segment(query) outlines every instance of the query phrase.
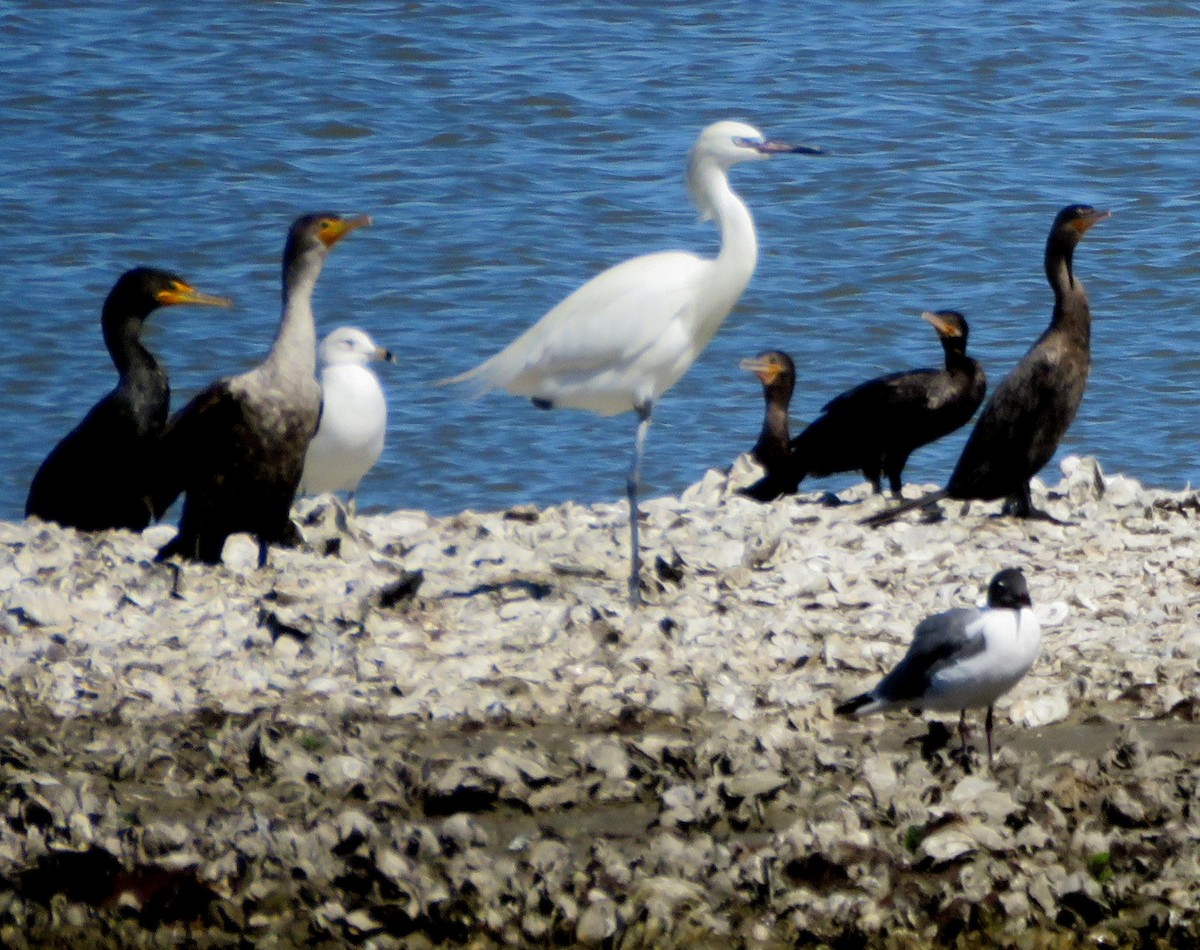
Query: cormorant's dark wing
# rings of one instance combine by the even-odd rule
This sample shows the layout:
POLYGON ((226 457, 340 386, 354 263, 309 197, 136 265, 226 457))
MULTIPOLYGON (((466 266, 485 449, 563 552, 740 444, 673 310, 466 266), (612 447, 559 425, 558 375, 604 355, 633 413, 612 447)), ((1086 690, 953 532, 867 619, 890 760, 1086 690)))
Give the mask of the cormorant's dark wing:
POLYGON ((922 381, 936 375, 938 370, 929 369, 925 370, 902 371, 881 376, 858 385, 829 401, 822 409, 823 413, 849 413, 871 412, 900 400, 906 402, 921 398, 923 390, 922 381))
POLYGON ((231 453, 231 444, 243 422, 243 407, 229 386, 229 380, 220 380, 201 392, 169 420, 161 439, 153 501, 156 517, 160 518, 184 490, 194 475, 199 472, 226 468, 225 461, 231 453))
POLYGON ((150 503, 147 497, 153 460, 148 456, 152 438, 144 433, 124 400, 114 390, 99 401, 76 427, 63 437, 45 459, 32 480, 26 504, 26 514, 83 530, 102 530, 116 528, 140 530, 148 525, 151 519, 150 503))

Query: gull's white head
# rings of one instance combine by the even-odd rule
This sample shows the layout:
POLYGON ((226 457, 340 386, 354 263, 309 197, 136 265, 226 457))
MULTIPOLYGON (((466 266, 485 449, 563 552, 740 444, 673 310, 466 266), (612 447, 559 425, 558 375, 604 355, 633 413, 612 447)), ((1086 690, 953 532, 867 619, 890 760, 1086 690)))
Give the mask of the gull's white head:
POLYGON ((339 327, 326 336, 320 345, 319 360, 322 366, 353 364, 366 366, 369 362, 378 360, 394 362, 394 357, 389 351, 377 345, 366 332, 354 327, 339 327))

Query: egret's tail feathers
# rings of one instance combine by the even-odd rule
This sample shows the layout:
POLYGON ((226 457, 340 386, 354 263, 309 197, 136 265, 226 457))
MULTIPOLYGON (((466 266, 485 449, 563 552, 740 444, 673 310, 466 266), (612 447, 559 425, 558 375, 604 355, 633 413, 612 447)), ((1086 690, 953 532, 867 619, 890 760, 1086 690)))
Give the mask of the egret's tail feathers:
POLYGON ((472 384, 471 397, 475 398, 496 390, 503 390, 515 395, 535 395, 535 391, 528 391, 521 378, 525 365, 514 356, 511 345, 475 367, 457 375, 439 380, 434 385, 441 386, 466 383, 472 384))
POLYGON ((947 497, 949 493, 944 489, 936 491, 901 503, 893 507, 859 520, 859 524, 868 526, 873 528, 888 524, 909 511, 926 508, 947 497))
POLYGON ((478 387, 482 387, 480 394, 491 387, 483 375, 489 363, 485 362, 463 373, 454 376, 439 379, 434 382, 435 386, 440 387, 465 383, 474 381, 478 387))
POLYGON ((494 357, 463 373, 435 381, 434 385, 440 387, 452 385, 468 384, 467 394, 468 398, 475 399, 495 390, 505 388, 503 380, 497 379, 494 357))

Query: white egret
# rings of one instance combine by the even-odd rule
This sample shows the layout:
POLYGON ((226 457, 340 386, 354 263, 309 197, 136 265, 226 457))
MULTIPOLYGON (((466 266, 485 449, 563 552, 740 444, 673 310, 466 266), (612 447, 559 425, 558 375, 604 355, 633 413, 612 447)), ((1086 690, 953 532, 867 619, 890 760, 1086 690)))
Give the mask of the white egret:
POLYGON ((326 336, 318 349, 319 377, 322 393, 322 412, 317 432, 307 449, 299 492, 308 495, 330 492, 347 491, 352 505, 357 486, 382 455, 387 421, 387 404, 379 379, 369 366, 372 361, 395 362, 392 353, 374 342, 367 333, 355 327, 339 327, 326 336))
POLYGON ((479 381, 480 393, 495 389, 530 398, 539 408, 577 408, 608 416, 633 410, 639 417, 633 460, 627 481, 631 532, 630 599, 636 606, 640 601, 640 560, 638 530, 638 489, 644 445, 655 401, 679 380, 708 343, 745 290, 757 262, 757 239, 750 211, 730 187, 727 175, 732 165, 781 153, 820 154, 818 149, 769 141, 756 129, 740 122, 721 121, 704 128, 690 151, 687 166, 687 187, 704 220, 715 219, 722 240, 715 259, 684 251, 667 251, 633 258, 604 271, 573 292, 503 350, 474 369, 443 382, 479 381))

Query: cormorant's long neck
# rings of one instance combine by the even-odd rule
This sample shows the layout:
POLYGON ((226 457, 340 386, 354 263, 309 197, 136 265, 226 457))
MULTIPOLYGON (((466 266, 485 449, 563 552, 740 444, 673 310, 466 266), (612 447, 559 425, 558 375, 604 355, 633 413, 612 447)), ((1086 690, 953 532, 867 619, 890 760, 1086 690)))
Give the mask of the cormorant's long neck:
POLYGON ((283 275, 282 314, 280 324, 266 363, 272 366, 286 366, 289 373, 303 373, 316 376, 316 334, 312 303, 315 286, 323 264, 322 256, 318 252, 310 250, 285 260, 283 275))
POLYGON ((147 313, 130 313, 118 302, 106 301, 102 315, 102 331, 104 340, 113 362, 123 382, 130 381, 136 382, 160 374, 160 367, 156 359, 142 343, 140 337, 147 313))
POLYGON ((705 216, 715 218, 721 237, 721 249, 708 275, 704 292, 714 304, 718 301, 725 306, 712 306, 709 311, 720 315, 716 325, 702 328, 700 338, 706 343, 716 331, 720 322, 740 297, 748 284, 756 266, 758 247, 753 219, 749 210, 732 189, 724 170, 710 162, 705 162, 690 170, 689 185, 696 202, 705 216))
POLYGON ((790 437, 788 412, 791 392, 777 387, 769 387, 766 391, 766 407, 763 426, 758 439, 752 450, 753 457, 762 464, 782 458, 788 454, 790 437))
POLYGON ((1075 276, 1073 270, 1073 254, 1076 242, 1053 234, 1047 244, 1045 262, 1046 275, 1055 296, 1055 304, 1050 327, 1067 333, 1081 341, 1084 346, 1090 345, 1090 313, 1088 299, 1082 283, 1075 276))
POLYGON ((945 359, 945 369, 949 372, 972 372, 975 361, 966 355, 966 346, 961 337, 947 337, 942 340, 945 359))

